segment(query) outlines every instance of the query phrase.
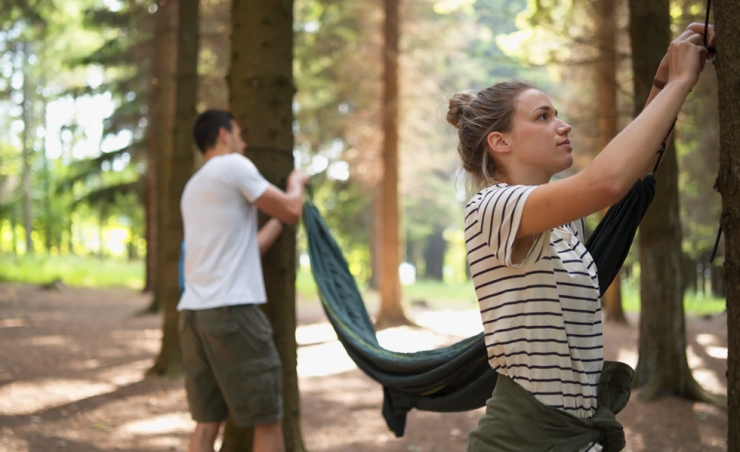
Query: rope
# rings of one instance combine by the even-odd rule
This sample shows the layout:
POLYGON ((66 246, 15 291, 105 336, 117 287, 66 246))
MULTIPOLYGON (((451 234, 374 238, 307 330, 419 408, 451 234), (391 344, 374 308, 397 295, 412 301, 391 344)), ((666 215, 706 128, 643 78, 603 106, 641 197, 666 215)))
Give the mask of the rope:
MULTIPOLYGON (((708 46, 708 31, 709 21, 711 6, 711 0, 707 0, 707 5, 705 18, 705 22, 704 45, 709 53, 716 53, 716 46, 708 46)), ((717 234, 714 245, 713 250, 710 256, 709 263, 712 264, 716 256, 718 250, 719 244, 722 234, 722 229, 721 224, 718 228, 717 234)))
POLYGON ((668 137, 669 137, 675 126, 677 119, 676 118, 670 128, 666 136, 663 141, 660 149, 658 152, 658 159, 656 163, 652 172, 653 176, 656 173, 664 155, 666 149, 668 137))
POLYGON ((709 46, 707 41, 708 39, 708 33, 709 21, 711 6, 711 0, 707 0, 707 4, 705 20, 705 32, 703 37, 704 39, 704 46, 708 51, 710 53, 715 53, 716 51, 715 46, 709 46))

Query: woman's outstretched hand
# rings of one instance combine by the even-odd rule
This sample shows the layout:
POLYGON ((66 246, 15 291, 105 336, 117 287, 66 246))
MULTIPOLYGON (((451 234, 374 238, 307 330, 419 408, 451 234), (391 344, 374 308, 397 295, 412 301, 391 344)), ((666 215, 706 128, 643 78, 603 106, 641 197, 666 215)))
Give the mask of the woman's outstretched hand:
MULTIPOLYGON (((682 34, 671 43, 672 44, 685 40, 688 32, 701 36, 701 38, 698 44, 703 46, 705 30, 705 24, 701 23, 691 23, 682 34)), ((670 46, 669 51, 662 60, 656 75, 656 79, 663 82, 667 82, 669 78, 670 68, 670 59, 669 61, 670 46)), ((715 27, 711 23, 708 27, 707 36, 707 46, 715 46, 715 27)), ((706 61, 710 60, 714 57, 714 53, 706 53, 701 62, 700 68, 703 69, 706 61)))
POLYGON ((697 82, 700 74, 704 67, 709 54, 707 49, 703 46, 703 35, 694 31, 689 28, 671 43, 666 56, 668 60, 668 83, 678 83, 685 84, 687 88, 691 89, 697 82))

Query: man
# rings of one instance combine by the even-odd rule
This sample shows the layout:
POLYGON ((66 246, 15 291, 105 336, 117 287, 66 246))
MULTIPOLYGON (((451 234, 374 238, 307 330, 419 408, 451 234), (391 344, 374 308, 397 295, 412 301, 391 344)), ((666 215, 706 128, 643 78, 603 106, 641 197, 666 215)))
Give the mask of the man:
POLYGON ((246 147, 239 127, 229 112, 209 109, 197 118, 194 125, 194 139, 205 158, 205 163, 188 182, 182 195, 181 206, 184 228, 184 283, 185 287, 178 306, 180 317, 180 335, 189 408, 197 424, 190 441, 189 452, 212 452, 221 423, 230 415, 239 427, 254 427, 254 452, 285 452, 282 431, 281 364, 272 336, 272 327, 258 305, 267 302, 260 256, 267 251, 282 231, 284 223, 295 225, 302 211, 303 189, 309 178, 303 171, 294 171, 289 175, 287 191, 283 192, 265 180, 251 161, 243 155, 246 147), (272 217, 258 233, 258 209, 272 217))

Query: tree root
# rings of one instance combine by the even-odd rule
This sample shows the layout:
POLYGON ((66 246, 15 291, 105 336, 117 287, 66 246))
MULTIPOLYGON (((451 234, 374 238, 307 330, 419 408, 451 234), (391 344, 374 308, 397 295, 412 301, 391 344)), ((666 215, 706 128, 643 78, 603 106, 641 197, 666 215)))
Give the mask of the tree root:
POLYGON ((382 315, 378 318, 376 320, 374 324, 376 331, 380 331, 385 329, 402 326, 408 326, 418 328, 422 327, 411 320, 404 314, 401 315, 389 316, 384 316, 382 315))
POLYGON ((667 388, 665 382, 660 378, 653 378, 641 391, 639 396, 640 400, 647 402, 652 401, 665 396, 674 396, 683 398, 694 401, 708 403, 723 409, 727 409, 727 396, 712 393, 706 390, 691 376, 684 387, 675 389, 667 388))

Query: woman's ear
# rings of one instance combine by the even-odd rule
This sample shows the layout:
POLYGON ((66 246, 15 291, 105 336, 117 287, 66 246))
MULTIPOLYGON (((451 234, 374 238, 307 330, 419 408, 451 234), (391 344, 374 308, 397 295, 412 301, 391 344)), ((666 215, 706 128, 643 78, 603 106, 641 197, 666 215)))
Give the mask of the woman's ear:
POLYGON ((498 132, 491 132, 487 137, 487 142, 488 146, 494 153, 499 154, 507 154, 511 152, 510 144, 507 139, 502 133, 498 132))

